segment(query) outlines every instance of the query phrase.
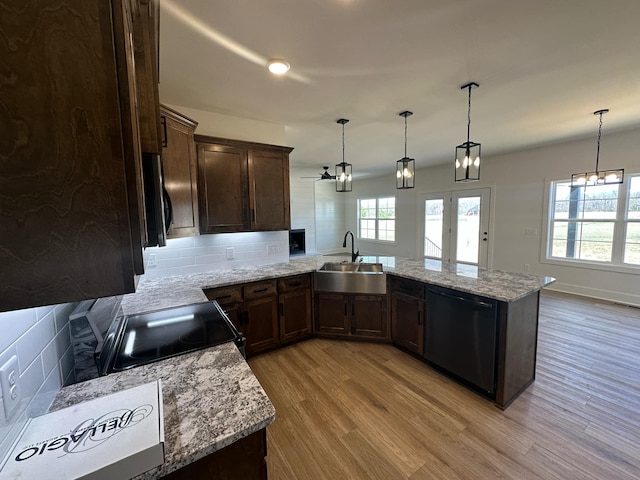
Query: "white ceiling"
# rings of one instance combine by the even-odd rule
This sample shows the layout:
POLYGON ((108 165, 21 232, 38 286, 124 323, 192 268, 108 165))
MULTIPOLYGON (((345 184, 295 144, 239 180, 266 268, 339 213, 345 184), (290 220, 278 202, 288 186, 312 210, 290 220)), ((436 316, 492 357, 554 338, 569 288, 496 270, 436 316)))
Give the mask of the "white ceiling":
POLYGON ((640 0, 161 0, 161 100, 166 103, 285 125, 288 145, 296 148, 291 156, 291 166, 332 166, 342 158, 340 117, 351 119, 345 127, 345 160, 353 165, 354 176, 393 173, 396 160, 404 156, 404 120, 397 113, 409 109, 415 114, 408 118, 408 156, 415 158, 418 168, 452 160, 456 145, 466 140, 467 91, 460 91, 460 86, 473 80, 481 85, 472 91, 471 140, 482 143, 483 157, 577 137, 592 136, 596 138, 599 119, 591 114, 602 107, 611 109, 604 117, 603 142, 607 132, 640 127, 640 0), (269 57, 283 57, 293 66, 287 77, 274 77, 263 65, 269 57))

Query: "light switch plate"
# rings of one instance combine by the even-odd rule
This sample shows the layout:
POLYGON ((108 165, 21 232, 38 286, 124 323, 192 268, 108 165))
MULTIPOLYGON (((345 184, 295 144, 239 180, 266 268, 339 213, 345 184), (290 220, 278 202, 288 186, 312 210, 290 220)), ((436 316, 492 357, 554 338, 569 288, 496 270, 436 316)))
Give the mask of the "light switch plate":
POLYGON ((229 261, 230 260, 235 258, 234 249, 233 247, 227 247, 226 250, 226 257, 229 261))
POLYGON ((18 361, 17 356, 13 355, 0 369, 0 387, 2 394, 5 418, 10 418, 12 414, 20 403, 22 396, 19 380, 18 361))

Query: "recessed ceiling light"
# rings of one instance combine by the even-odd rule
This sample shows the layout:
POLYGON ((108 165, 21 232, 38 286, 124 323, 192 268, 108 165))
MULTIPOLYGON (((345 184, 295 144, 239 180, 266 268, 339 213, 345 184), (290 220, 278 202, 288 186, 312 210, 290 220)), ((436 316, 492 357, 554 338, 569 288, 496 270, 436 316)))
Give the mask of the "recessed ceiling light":
POLYGON ((272 74, 280 75, 284 74, 289 71, 290 67, 289 63, 281 59, 270 59, 267 64, 267 67, 272 74))

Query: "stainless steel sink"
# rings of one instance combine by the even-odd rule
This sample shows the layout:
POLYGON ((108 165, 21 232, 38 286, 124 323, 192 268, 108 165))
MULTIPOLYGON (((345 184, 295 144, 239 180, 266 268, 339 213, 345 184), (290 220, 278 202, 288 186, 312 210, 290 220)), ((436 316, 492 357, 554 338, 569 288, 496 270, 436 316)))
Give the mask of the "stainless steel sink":
POLYGON ((327 262, 320 267, 314 274, 314 290, 319 291, 370 294, 386 294, 386 275, 383 270, 382 264, 378 263, 336 262, 327 262))

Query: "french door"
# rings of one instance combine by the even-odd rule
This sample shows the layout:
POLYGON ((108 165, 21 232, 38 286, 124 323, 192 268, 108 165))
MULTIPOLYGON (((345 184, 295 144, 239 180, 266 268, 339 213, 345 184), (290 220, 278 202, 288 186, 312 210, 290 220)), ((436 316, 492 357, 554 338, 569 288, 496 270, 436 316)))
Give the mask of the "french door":
POLYGON ((445 262, 462 263, 484 267, 488 265, 489 236, 490 188, 464 190, 425 195, 423 199, 424 205, 424 231, 423 254, 425 258, 441 260, 445 262))

